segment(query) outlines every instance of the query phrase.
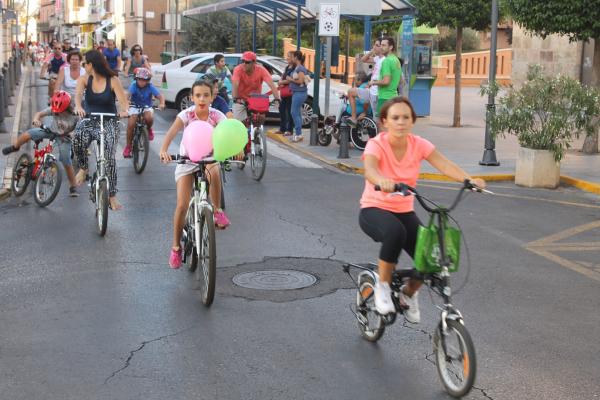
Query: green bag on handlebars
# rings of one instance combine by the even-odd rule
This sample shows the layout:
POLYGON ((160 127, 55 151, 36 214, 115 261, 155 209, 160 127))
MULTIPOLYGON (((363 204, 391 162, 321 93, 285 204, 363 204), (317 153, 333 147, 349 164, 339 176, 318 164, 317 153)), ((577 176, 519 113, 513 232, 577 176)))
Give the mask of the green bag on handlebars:
MULTIPOLYGON (((436 214, 432 214, 429 221, 428 226, 419 226, 417 236, 414 260, 415 266, 418 271, 422 273, 436 273, 441 272, 441 256, 438 232, 440 228, 435 222, 436 214)), ((445 226, 444 239, 446 249, 446 253, 450 260, 450 264, 448 267, 448 272, 455 272, 458 270, 460 258, 461 232, 459 229, 453 226, 449 226, 447 217, 442 217, 445 218, 444 225, 445 226)))

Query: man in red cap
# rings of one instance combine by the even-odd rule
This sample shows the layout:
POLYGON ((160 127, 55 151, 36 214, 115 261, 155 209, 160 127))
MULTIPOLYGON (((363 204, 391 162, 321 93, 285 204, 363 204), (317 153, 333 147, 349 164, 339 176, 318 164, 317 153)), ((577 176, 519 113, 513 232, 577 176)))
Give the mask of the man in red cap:
POLYGON ((232 96, 234 101, 232 109, 234 118, 243 122, 247 119, 247 114, 244 102, 246 101, 250 94, 255 93, 262 94, 262 83, 266 82, 271 90, 275 99, 279 99, 279 94, 270 74, 263 66, 256 64, 256 53, 249 51, 243 53, 242 58, 243 63, 234 68, 232 78, 232 96))

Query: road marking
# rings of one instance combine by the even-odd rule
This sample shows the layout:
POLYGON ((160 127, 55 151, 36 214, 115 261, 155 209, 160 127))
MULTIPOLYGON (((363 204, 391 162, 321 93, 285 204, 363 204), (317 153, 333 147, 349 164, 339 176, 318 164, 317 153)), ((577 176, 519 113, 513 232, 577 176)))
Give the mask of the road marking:
POLYGON ((526 244, 524 248, 530 251, 573 271, 577 272, 583 275, 600 282, 600 273, 595 266, 588 262, 563 258, 553 252, 573 252, 577 253, 586 252, 600 252, 600 242, 560 242, 560 241, 591 230, 600 228, 600 221, 594 221, 585 224, 567 229, 526 244))
POLYGON ((322 166, 298 155, 282 147, 272 140, 269 140, 269 144, 267 150, 267 154, 281 159, 285 162, 297 167, 302 168, 323 168, 322 166))

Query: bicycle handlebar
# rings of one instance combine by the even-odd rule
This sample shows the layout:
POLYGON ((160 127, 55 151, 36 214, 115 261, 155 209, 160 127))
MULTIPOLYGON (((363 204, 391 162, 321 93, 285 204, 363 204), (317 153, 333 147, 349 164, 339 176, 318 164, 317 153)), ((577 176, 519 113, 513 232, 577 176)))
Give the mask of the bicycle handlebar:
MULTIPOLYGON (((403 183, 398 183, 394 185, 394 192, 404 196, 413 195, 415 196, 422 207, 429 213, 437 212, 435 208, 430 207, 425 201, 427 199, 420 194, 415 188, 403 183)), ((443 210, 449 212, 455 209, 462 198, 464 191, 468 190, 480 193, 494 194, 492 192, 479 187, 473 184, 470 180, 467 179, 463 181, 463 185, 460 190, 451 206, 447 208, 443 208, 443 210)), ((375 191, 381 191, 381 187, 379 185, 375 185, 375 191)))
POLYGON ((171 162, 174 162, 180 164, 207 165, 217 163, 218 161, 211 157, 204 158, 203 160, 199 161, 193 161, 189 159, 189 157, 183 155, 177 154, 170 154, 171 162))

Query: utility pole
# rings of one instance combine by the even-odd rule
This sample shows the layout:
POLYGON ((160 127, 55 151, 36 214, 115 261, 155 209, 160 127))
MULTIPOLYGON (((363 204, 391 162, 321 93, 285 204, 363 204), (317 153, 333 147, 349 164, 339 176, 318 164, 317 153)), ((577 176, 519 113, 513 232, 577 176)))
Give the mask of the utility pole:
POLYGON ((179 29, 178 22, 179 21, 178 8, 179 0, 175 0, 175 24, 174 43, 174 52, 176 56, 178 51, 177 47, 178 29, 179 29))
MULTIPOLYGON (((495 142, 491 135, 490 120, 491 116, 495 113, 495 93, 492 91, 489 92, 486 116, 485 143, 485 147, 482 159, 479 163, 480 165, 489 166, 498 166, 501 164, 496 160, 495 146, 495 142)), ((489 83, 491 89, 495 86, 496 72, 497 29, 498 23, 498 0, 492 0, 491 29, 490 59, 489 78, 489 83)))
MULTIPOLYGON (((26 7, 25 32, 25 38, 24 42, 26 46, 28 42, 28 34, 29 16, 29 0, 26 0, 26 7)), ((28 51, 28 47, 27 47, 26 48, 26 51, 28 51)))
POLYGON ((174 20, 176 21, 176 17, 175 13, 173 13, 171 1, 173 0, 169 0, 168 5, 170 19, 171 23, 170 27, 171 39, 171 61, 174 61, 176 57, 175 54, 175 40, 176 22, 174 22, 174 20))

